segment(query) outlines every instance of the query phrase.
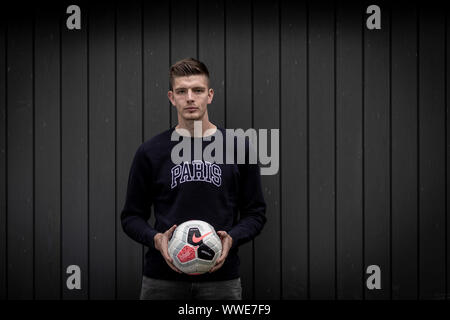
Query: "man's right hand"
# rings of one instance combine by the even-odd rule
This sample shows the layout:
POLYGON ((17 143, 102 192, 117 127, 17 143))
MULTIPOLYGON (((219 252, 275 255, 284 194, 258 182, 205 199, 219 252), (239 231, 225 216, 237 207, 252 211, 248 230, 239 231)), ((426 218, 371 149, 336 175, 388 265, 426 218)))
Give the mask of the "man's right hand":
POLYGON ((157 233, 154 237, 154 244, 156 249, 160 251, 167 264, 175 271, 179 273, 183 273, 178 269, 177 269, 173 263, 173 259, 170 256, 168 252, 168 242, 173 232, 177 226, 178 225, 174 225, 164 233, 157 233))

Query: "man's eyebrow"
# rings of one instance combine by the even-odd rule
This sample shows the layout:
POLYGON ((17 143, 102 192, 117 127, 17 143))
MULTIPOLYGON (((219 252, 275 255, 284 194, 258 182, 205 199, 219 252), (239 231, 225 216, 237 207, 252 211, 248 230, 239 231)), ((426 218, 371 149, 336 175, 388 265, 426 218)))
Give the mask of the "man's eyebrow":
MULTIPOLYGON (((192 88, 193 90, 198 89, 203 89, 203 90, 207 88, 202 86, 201 86, 197 86, 192 88)), ((181 90, 185 90, 188 88, 183 87, 179 87, 174 90, 176 91, 181 90)))

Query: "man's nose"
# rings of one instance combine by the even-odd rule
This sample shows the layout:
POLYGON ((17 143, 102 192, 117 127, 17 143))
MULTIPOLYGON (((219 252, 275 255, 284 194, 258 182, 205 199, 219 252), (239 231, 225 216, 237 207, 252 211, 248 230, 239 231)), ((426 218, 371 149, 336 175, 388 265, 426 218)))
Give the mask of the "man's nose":
POLYGON ((193 100, 193 94, 192 90, 189 89, 188 92, 188 100, 193 100))

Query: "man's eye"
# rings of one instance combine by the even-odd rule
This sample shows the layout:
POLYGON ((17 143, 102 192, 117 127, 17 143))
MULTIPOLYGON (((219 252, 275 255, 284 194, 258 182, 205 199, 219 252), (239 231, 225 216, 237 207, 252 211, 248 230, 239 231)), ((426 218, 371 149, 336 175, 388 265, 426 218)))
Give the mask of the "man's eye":
POLYGON ((185 90, 180 90, 179 89, 178 94, 184 94, 185 92, 185 90))

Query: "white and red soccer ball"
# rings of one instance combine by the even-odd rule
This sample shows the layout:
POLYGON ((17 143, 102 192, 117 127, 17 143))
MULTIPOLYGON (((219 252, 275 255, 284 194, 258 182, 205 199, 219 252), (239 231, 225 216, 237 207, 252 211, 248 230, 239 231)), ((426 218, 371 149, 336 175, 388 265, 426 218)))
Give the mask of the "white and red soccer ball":
POLYGON ((168 245, 168 254, 172 257, 174 265, 181 271, 187 274, 194 275, 202 274, 208 272, 214 265, 216 261, 221 254, 222 250, 222 246, 220 238, 212 226, 206 222, 198 220, 190 220, 179 225, 174 231, 168 245))

